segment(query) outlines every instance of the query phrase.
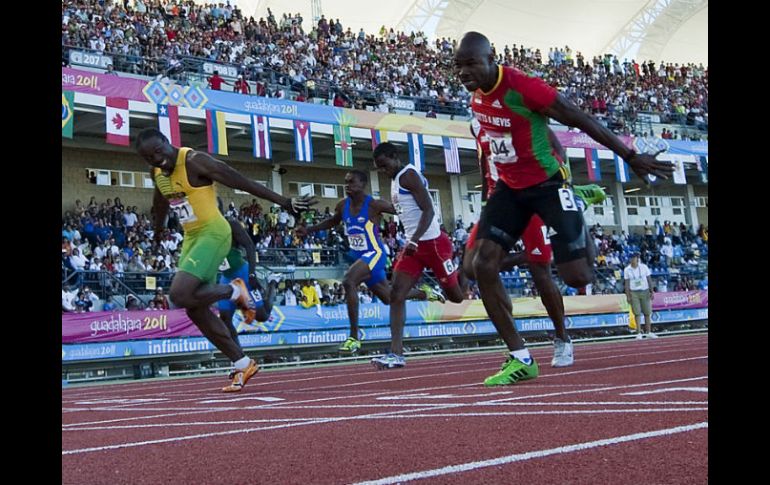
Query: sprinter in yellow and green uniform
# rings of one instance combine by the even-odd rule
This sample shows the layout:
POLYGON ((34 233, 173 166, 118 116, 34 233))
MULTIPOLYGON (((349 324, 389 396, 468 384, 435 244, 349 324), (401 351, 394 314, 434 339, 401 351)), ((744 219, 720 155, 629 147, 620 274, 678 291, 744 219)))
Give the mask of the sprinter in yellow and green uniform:
POLYGON ((218 267, 230 250, 232 237, 230 226, 218 210, 214 185, 215 181, 230 187, 248 192, 255 196, 271 201, 294 213, 300 213, 316 203, 313 197, 287 198, 254 181, 248 179, 225 163, 205 153, 186 148, 173 147, 159 129, 147 128, 138 133, 135 143, 136 151, 151 167, 150 173, 155 185, 153 204, 155 239, 160 240, 165 230, 166 217, 171 209, 178 216, 185 234, 178 270, 172 281, 169 297, 175 306, 185 308, 187 314, 204 335, 234 363, 232 384, 224 388, 223 392, 238 392, 258 370, 256 362, 245 355, 238 342, 234 340, 226 324, 210 310, 210 305, 222 299, 231 299, 241 308, 247 321, 253 321, 256 306, 243 280, 236 279, 229 284, 214 284, 218 267))

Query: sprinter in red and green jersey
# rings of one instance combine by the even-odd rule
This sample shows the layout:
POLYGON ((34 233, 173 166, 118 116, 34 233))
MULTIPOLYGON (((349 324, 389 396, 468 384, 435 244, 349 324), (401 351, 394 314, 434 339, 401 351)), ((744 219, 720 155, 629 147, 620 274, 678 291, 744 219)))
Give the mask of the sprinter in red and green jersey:
POLYGON ((472 264, 484 305, 498 332, 510 351, 510 356, 500 371, 484 381, 487 386, 514 384, 519 381, 538 377, 538 367, 515 328, 510 311, 505 302, 508 298, 499 275, 500 262, 520 237, 533 215, 538 215, 548 227, 557 270, 567 285, 580 288, 593 280, 593 266, 588 257, 585 224, 562 160, 548 139, 548 117, 567 125, 576 127, 623 158, 640 178, 650 174, 666 178, 674 170, 670 163, 656 160, 654 155, 637 154, 605 127, 568 101, 540 79, 513 68, 497 65, 489 40, 478 32, 468 32, 463 38, 454 56, 454 69, 461 82, 472 94, 471 107, 474 117, 488 135, 491 155, 489 160, 496 168, 499 178, 494 190, 482 212, 479 222, 477 247, 472 264))

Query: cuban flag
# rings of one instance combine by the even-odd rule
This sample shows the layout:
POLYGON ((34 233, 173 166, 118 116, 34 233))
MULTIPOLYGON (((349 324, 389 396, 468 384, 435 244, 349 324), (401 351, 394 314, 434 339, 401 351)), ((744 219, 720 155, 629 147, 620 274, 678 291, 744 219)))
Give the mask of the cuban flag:
POLYGON ((617 180, 622 183, 627 183, 630 179, 630 170, 628 164, 621 158, 616 154, 614 154, 614 160, 615 164, 616 176, 617 180))
POLYGON ((115 145, 130 146, 129 133, 129 104, 128 99, 107 97, 106 100, 106 142, 115 145))
POLYGON ((457 174, 461 173, 459 154, 457 144, 457 140, 454 138, 446 137, 442 137, 442 141, 444 149, 445 163, 446 172, 457 174))
POLYGON ((252 115, 251 120, 252 127, 253 149, 254 158, 272 159, 272 151, 270 139, 270 131, 269 116, 252 115))
POLYGON ((313 160, 313 149, 312 144, 310 123, 306 121, 294 120, 294 127, 296 159, 299 161, 312 162, 313 160))
POLYGON ((180 126, 179 124, 178 107, 176 106, 164 104, 159 104, 157 107, 159 129, 166 137, 173 146, 177 147, 181 146, 180 126))
POLYGON ((424 151, 423 134, 407 133, 410 158, 410 163, 414 165, 418 172, 423 173, 425 161, 424 160, 424 151))
POLYGON ((598 154, 598 149, 593 149, 585 148, 585 156, 588 175, 589 180, 593 182, 601 180, 600 162, 598 154))

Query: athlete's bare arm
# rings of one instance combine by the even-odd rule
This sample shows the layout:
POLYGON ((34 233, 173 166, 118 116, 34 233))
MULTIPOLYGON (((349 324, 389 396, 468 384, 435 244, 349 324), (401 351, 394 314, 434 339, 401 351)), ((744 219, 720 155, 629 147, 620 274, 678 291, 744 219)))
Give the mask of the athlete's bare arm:
POLYGON ((203 152, 194 151, 187 158, 188 176, 192 185, 196 180, 205 185, 205 181, 217 181, 229 187, 245 191, 263 199, 273 202, 290 211, 304 210, 318 202, 315 198, 305 196, 293 199, 285 197, 269 189, 263 185, 247 178, 224 162, 218 160, 203 152))
POLYGON ((614 152, 627 162, 639 177, 645 179, 646 175, 651 174, 668 179, 674 168, 670 162, 656 160, 656 155, 640 154, 628 147, 613 133, 607 128, 600 124, 596 119, 582 111, 575 105, 559 94, 551 105, 544 109, 541 113, 566 125, 579 128, 597 141, 614 152))
POLYGON ((317 224, 309 227, 299 226, 295 227, 295 233, 300 237, 305 237, 307 234, 321 230, 329 229, 335 227, 341 223, 342 219, 342 213, 346 199, 341 199, 336 206, 332 217, 317 224))

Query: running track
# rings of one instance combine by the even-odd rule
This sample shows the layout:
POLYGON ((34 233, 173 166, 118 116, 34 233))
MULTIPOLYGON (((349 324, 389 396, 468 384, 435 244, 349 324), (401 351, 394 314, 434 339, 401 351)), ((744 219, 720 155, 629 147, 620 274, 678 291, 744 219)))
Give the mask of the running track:
POLYGON ((498 369, 504 358, 501 351, 410 359, 405 369, 378 371, 366 363, 259 372, 240 394, 222 394, 218 390, 228 382, 224 376, 147 381, 62 389, 62 484, 385 484, 410 482, 420 484, 599 484, 707 484, 708 450, 708 335, 689 335, 646 340, 576 345, 574 367, 551 369, 552 347, 533 349, 541 370, 540 378, 513 386, 486 388, 480 383, 498 369))

